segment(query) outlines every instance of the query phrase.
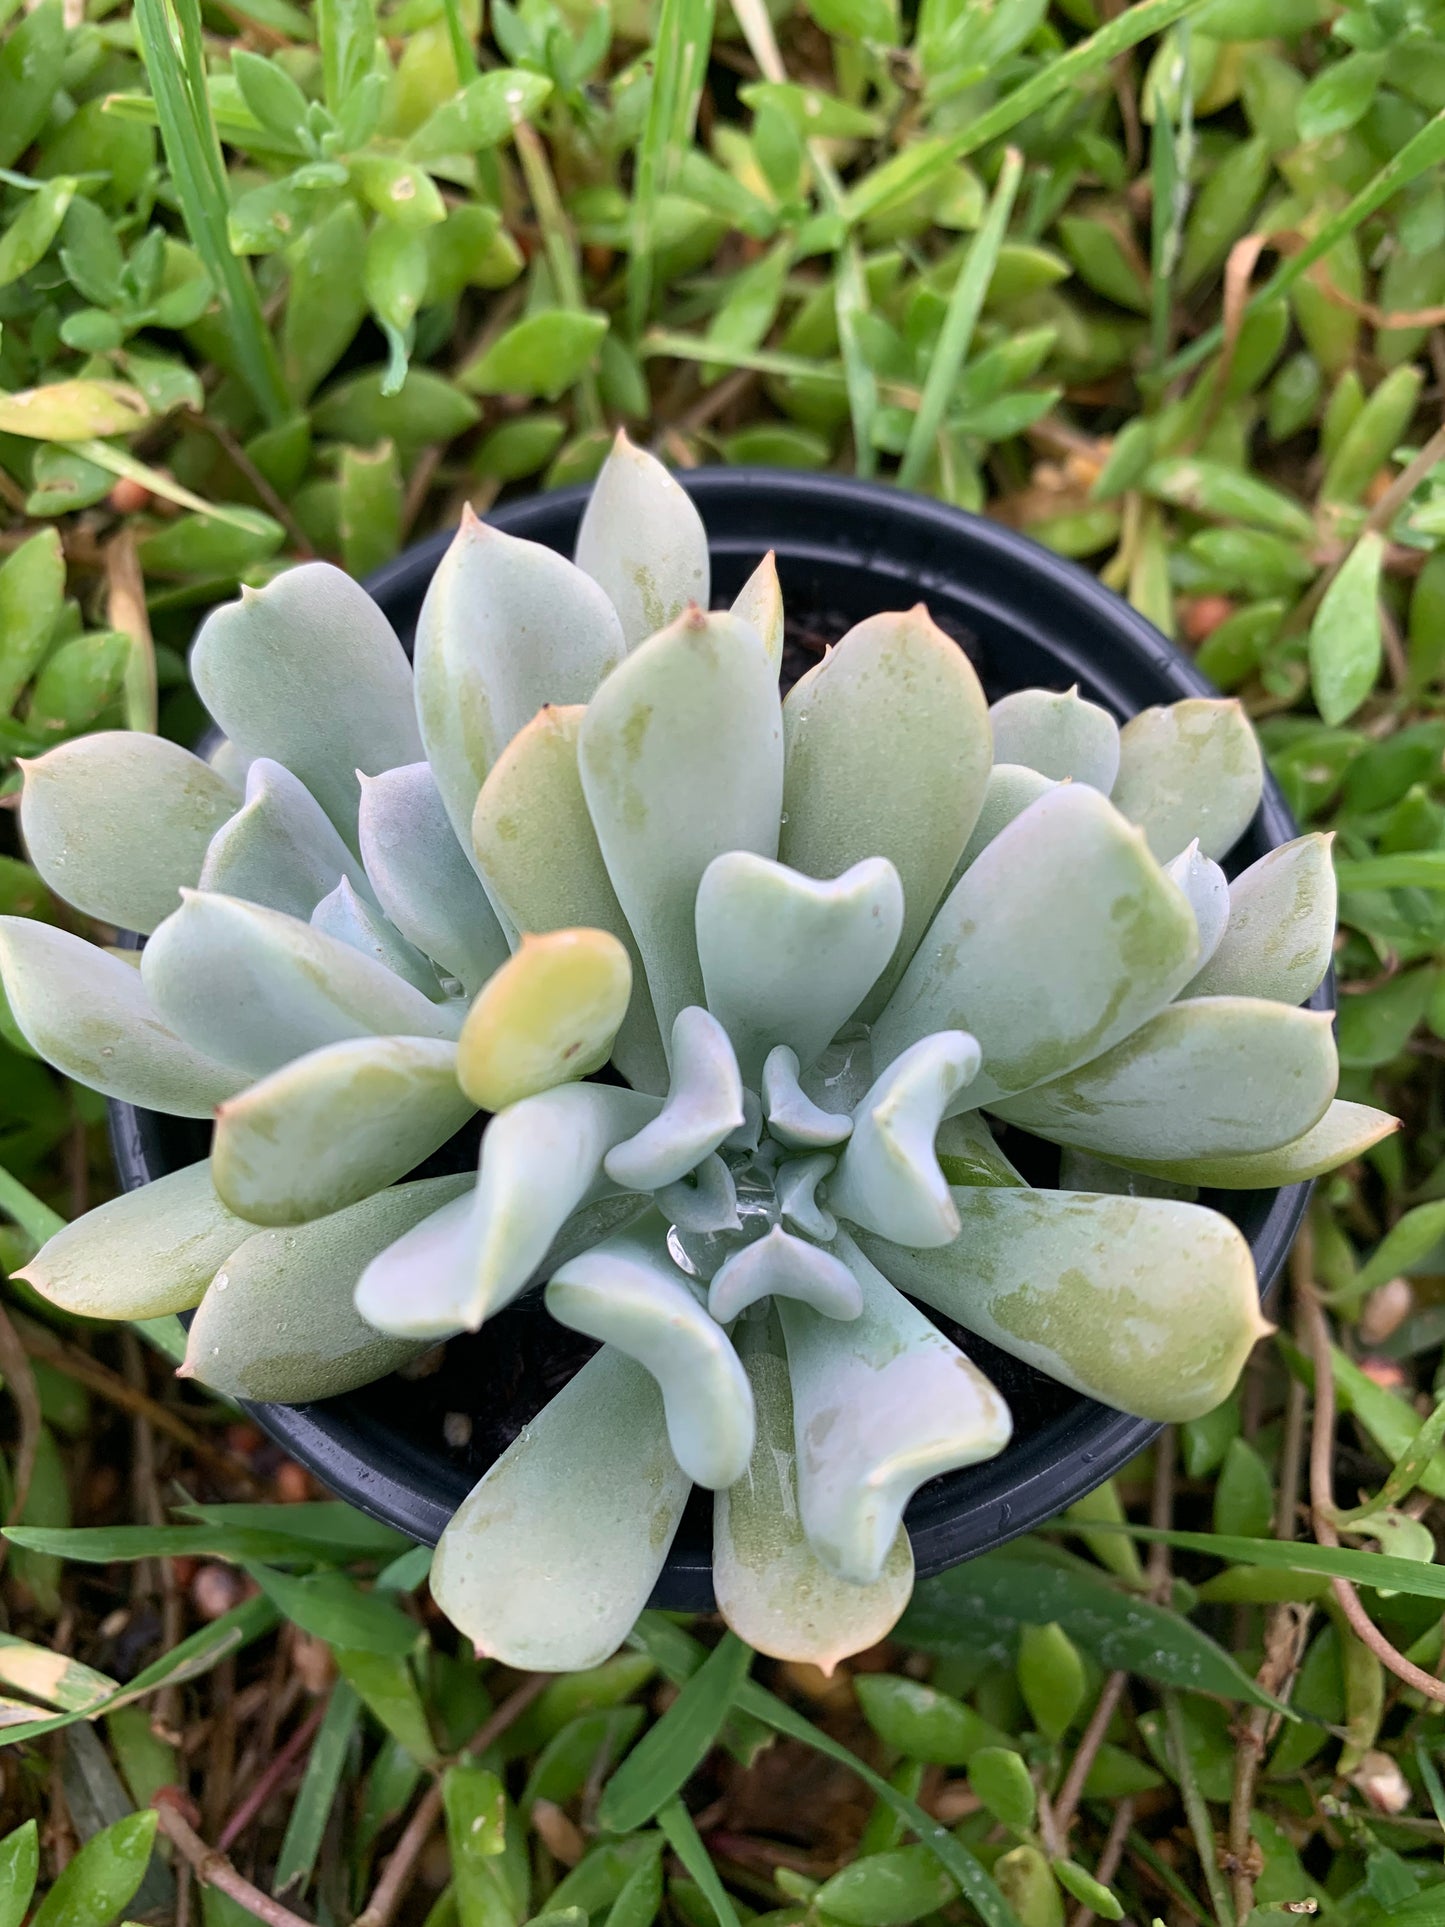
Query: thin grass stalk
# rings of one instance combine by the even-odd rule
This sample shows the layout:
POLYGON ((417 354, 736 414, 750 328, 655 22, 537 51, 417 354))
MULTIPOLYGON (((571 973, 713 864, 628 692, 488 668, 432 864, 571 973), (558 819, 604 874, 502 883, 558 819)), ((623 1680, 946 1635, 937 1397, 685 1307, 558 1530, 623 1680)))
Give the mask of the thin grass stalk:
POLYGON ((198 0, 136 0, 135 17, 141 52, 154 96, 161 135, 189 236, 215 288, 240 373, 269 426, 278 426, 295 412, 282 375, 279 357, 248 268, 231 250, 227 228, 228 204, 221 148, 207 98, 198 0))
MULTIPOLYGON (((911 197, 945 177, 959 161, 987 145, 1141 41, 1159 33, 1199 8, 1204 0, 1141 0, 1071 49, 1046 63, 1033 77, 975 119, 944 144, 919 153, 912 169, 890 170, 887 197, 890 203, 911 197)), ((845 212, 851 224, 871 213, 867 176, 849 190, 845 212)))
POLYGON ((461 10, 460 0, 444 0, 444 9, 449 41, 456 66, 460 85, 464 87, 478 76, 480 71, 474 47, 466 29, 461 10))
MULTIPOLYGON (((1240 322, 1283 295, 1338 243, 1366 221, 1395 194, 1445 158, 1445 110, 1441 111, 1402 147, 1348 203, 1322 225, 1315 235, 1286 259, 1250 297, 1240 314, 1240 322)), ((1218 350, 1225 338, 1222 322, 1211 327, 1173 357, 1162 373, 1166 383, 1187 372, 1218 350)))
MULTIPOLYGON (((866 358, 856 320, 870 308, 860 249, 847 230, 835 256, 834 304, 853 436, 855 470, 866 479, 875 474, 878 459, 873 435, 879 399, 878 379, 866 358)), ((761 0, 734 0, 734 9, 745 38, 762 74, 770 82, 785 83, 788 78, 770 16, 761 0)), ((806 145, 822 197, 831 212, 845 216, 846 192, 823 143, 813 138, 806 145)))
MULTIPOLYGON (((555 183, 542 140, 528 123, 519 120, 514 128, 514 139, 558 297, 558 305, 575 313, 588 311, 581 279, 573 230, 555 183)), ((580 410, 585 426, 595 429, 605 424, 595 375, 585 371, 577 383, 580 410)))
POLYGON ((642 138, 637 149, 626 282, 626 311, 630 333, 635 340, 646 323, 653 292, 656 219, 659 202, 668 189, 677 160, 691 142, 713 36, 716 0, 662 0, 653 54, 653 88, 642 138))
POLYGON ((1023 172, 1022 155, 1011 147, 1006 153, 985 219, 975 236, 952 289, 940 334, 926 376, 922 396, 913 420, 897 478, 900 485, 912 489, 921 485, 968 352, 1013 210, 1023 172))

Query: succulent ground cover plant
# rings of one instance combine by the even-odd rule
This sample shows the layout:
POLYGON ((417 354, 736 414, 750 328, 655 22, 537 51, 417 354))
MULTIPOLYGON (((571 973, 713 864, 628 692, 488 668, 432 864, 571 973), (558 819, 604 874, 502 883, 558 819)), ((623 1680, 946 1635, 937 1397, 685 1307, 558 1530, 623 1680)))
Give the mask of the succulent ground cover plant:
POLYGON ((68 1310, 131 1319, 196 1308, 185 1369, 229 1394, 300 1402, 364 1385, 541 1283, 551 1315, 602 1347, 486 1473, 440 1542, 433 1592, 477 1646, 521 1667, 582 1668, 616 1647, 651 1591, 694 1483, 715 1494, 714 1583, 729 1624, 762 1651, 829 1664, 883 1636, 906 1604, 913 1570, 902 1511, 921 1482, 1000 1452, 1011 1428, 1003 1398, 920 1304, 1104 1403, 1159 1421, 1198 1417, 1228 1394, 1263 1323, 1248 1244, 1194 1189, 1281 1185, 1339 1165, 1393 1128, 1385 1114, 1340 1101, 1329 1014, 1301 1009, 1329 967, 1336 907, 1327 838, 1301 837, 1228 882, 1221 865, 1259 803, 1261 758, 1239 705, 1192 699, 1117 723, 1077 694, 1024 689, 989 707, 965 655, 919 608, 862 621, 782 698, 783 601, 769 557, 728 610, 710 612, 707 537, 687 496, 657 463, 620 439, 589 500, 573 561, 467 521, 430 586, 411 666, 376 605, 338 570, 308 564, 210 616, 194 649, 193 675, 226 740, 208 762, 150 735, 97 734, 27 765, 21 824, 35 867, 80 912, 148 938, 137 954, 17 918, 0 921, 0 967, 14 1025, 42 1057, 105 1095, 216 1124, 210 1158, 100 1208, 50 1241, 25 1275, 68 1310), (994 1131, 1059 1146, 1059 1188, 1027 1184, 994 1131), (486 1111, 477 1172, 413 1175, 486 1111))

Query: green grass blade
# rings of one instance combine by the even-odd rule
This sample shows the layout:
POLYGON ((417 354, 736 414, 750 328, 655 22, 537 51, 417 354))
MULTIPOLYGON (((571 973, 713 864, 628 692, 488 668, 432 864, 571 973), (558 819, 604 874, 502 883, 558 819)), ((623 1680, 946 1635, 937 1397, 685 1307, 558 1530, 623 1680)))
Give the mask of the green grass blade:
POLYGON ((42 1245, 64 1227, 66 1221, 32 1193, 4 1167, 0 1165, 0 1211, 7 1215, 38 1245, 42 1245))
MULTIPOLYGON (((1398 151, 1349 202, 1319 226, 1312 238, 1280 264, 1276 271, 1256 290, 1243 308, 1241 320, 1283 295, 1343 238, 1359 227, 1400 190, 1445 159, 1445 110, 1436 115, 1398 151)), ((1217 350, 1223 342, 1223 326, 1221 322, 1208 329, 1172 359, 1162 373, 1166 382, 1188 371, 1217 350)))
MULTIPOLYGON (((948 1872, 986 1927, 1021 1927, 1016 1915, 979 1861, 950 1831, 838 1741, 831 1738, 751 1678, 742 1684, 735 1699, 737 1710, 847 1768, 884 1802, 948 1872)), ((692 1677, 706 1657, 706 1650, 685 1630, 651 1612, 643 1612, 628 1642, 654 1660, 663 1673, 679 1684, 692 1677)))
MULTIPOLYGON (((962 158, 981 149, 1144 39, 1160 33, 1204 4, 1204 0, 1142 0, 1141 4, 1128 6, 1113 20, 1064 53, 1042 64, 1036 74, 946 142, 920 153, 913 169, 891 168, 886 190, 888 202, 902 201, 943 179, 962 158)), ((854 224, 873 212, 867 177, 849 190, 844 210, 854 224)))
POLYGON ((948 403, 955 392, 1013 210, 1023 170, 1022 156, 1014 149, 1008 149, 985 219, 975 236, 954 286, 897 477, 900 486, 917 489, 924 477, 948 403))
POLYGON ((752 1651, 729 1631, 661 1718, 637 1744, 611 1777, 598 1811, 598 1823, 605 1831, 622 1834, 638 1829, 677 1794, 711 1749, 752 1661, 752 1651))
POLYGON ((294 412, 281 373, 280 360, 247 265, 231 252, 227 232, 228 206, 222 155, 207 99, 198 0, 150 0, 136 0, 135 19, 140 48, 154 95, 163 143, 188 233, 216 291, 240 371, 268 425, 278 426, 294 412))
POLYGON ((1163 1543, 1177 1549, 1201 1553, 1227 1562, 1344 1579, 1359 1587, 1380 1588, 1420 1598, 1445 1600, 1445 1567, 1423 1564, 1397 1556, 1347 1548, 1328 1548, 1300 1541, 1286 1542, 1233 1535, 1165 1530, 1128 1524, 1117 1527, 1100 1522, 1091 1526, 1091 1532, 1119 1531, 1139 1540, 1163 1543))
POLYGON ((636 339, 645 324, 652 297, 657 209, 661 198, 667 191, 679 156, 690 143, 701 98, 714 27, 716 0, 662 0, 653 55, 653 89, 636 161, 631 214, 631 231, 626 277, 626 311, 631 334, 636 339))
POLYGON ((338 1679, 333 1687, 324 1718, 313 1743, 305 1771, 282 1842, 272 1889, 278 1895, 293 1887, 303 1891, 315 1866, 352 1738, 360 1719, 361 1700, 345 1679, 338 1679))
POLYGON ((740 1927, 739 1916, 681 1799, 674 1798, 657 1814, 659 1826, 688 1873, 695 1882, 712 1909, 719 1927, 740 1927))

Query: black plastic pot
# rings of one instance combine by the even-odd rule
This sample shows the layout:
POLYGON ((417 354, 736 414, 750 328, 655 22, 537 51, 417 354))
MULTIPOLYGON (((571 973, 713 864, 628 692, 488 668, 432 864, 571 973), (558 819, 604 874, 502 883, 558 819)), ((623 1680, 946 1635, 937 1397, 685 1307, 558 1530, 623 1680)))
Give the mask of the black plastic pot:
MULTIPOLYGON (((1022 686, 1070 687, 1125 718, 1150 705, 1214 691, 1148 622, 1082 570, 1000 525, 896 490, 831 475, 718 468, 681 477, 702 511, 711 539, 714 601, 730 600, 767 549, 775 549, 789 615, 792 671, 862 617, 922 602, 971 657, 991 700, 1022 686)), ((452 1342, 437 1375, 412 1382, 398 1378, 310 1407, 253 1406, 256 1421, 329 1488, 420 1541, 433 1542, 478 1476, 592 1349, 548 1320, 533 1296, 509 1307, 474 1337, 452 1342), (442 1417, 463 1412, 475 1421, 468 1446, 446 1444, 442 1417)), ((959 1339, 1005 1393, 1016 1417, 1012 1445, 992 1462, 934 1480, 917 1494, 907 1514, 919 1574, 932 1574, 1044 1522, 1091 1490, 1147 1445, 1159 1428, 1085 1400, 965 1333, 959 1339)), ((112 1103, 112 1135, 121 1182, 130 1190, 205 1154, 205 1127, 112 1103)), ((1247 1235, 1265 1292, 1283 1264, 1307 1200, 1308 1186, 1207 1197, 1247 1235)), ((683 1522, 653 1603, 682 1611, 710 1606, 711 1495, 696 1494, 683 1522)), ((425 589, 449 539, 445 535, 417 545, 367 584, 409 645, 425 589)), ((504 530, 570 553, 586 490, 571 489, 507 505, 490 518, 504 530)), ((1274 784, 1267 780, 1262 806, 1231 862, 1241 868, 1298 832, 1274 784)))

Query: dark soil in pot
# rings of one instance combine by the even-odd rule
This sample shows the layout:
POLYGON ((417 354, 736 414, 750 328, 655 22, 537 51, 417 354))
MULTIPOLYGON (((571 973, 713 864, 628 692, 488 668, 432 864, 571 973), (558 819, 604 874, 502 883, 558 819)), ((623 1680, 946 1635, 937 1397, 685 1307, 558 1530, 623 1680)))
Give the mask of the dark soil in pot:
MULTIPOLYGON (((789 617, 784 680, 791 683, 854 622, 921 601, 969 654, 990 699, 1029 685, 1080 691, 1124 719, 1151 705, 1214 691, 1150 624, 1081 570, 997 524, 892 490, 831 475, 716 468, 682 477, 699 504, 711 538, 714 602, 729 602, 768 547, 775 549, 789 617)), ((594 1346, 551 1320, 532 1295, 422 1362, 422 1370, 306 1407, 254 1406, 257 1421, 330 1488, 420 1540, 435 1541, 455 1506, 516 1433, 577 1369, 594 1346)), ((934 1480, 917 1494, 906 1516, 921 1577, 1051 1518, 1141 1450, 1158 1428, 1081 1398, 969 1334, 944 1325, 1003 1391, 1015 1415, 1014 1441, 995 1461, 934 1480)), ((121 1181, 129 1190, 205 1153, 205 1127, 111 1104, 112 1132, 121 1181)), ((1262 1290, 1273 1285, 1305 1206, 1307 1186, 1277 1191, 1202 1194, 1237 1223, 1252 1245, 1262 1290)), ((653 1603, 676 1610, 710 1606, 711 1494, 698 1492, 686 1514, 653 1603)), ((367 583, 409 646, 422 597, 450 537, 439 536, 411 550, 367 583)), ((586 490, 572 489, 508 505, 490 518, 500 527, 570 554, 586 490)), ((1271 780, 1261 808, 1229 861, 1235 872, 1298 832, 1271 780)), ((1058 1153, 1011 1130, 1002 1141, 1032 1182, 1053 1183, 1058 1153)), ((425 1169, 459 1169, 476 1158, 476 1123, 425 1169)))

